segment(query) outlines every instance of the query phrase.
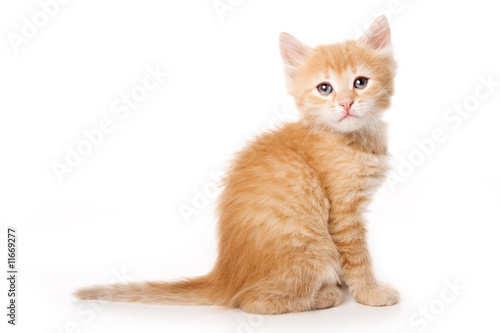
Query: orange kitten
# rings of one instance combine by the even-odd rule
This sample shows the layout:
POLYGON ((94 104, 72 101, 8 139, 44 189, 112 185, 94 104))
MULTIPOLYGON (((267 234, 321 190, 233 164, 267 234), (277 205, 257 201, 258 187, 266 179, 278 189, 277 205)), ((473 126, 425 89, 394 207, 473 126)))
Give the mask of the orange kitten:
POLYGON ((365 305, 382 306, 398 303, 398 292, 374 279, 365 237, 366 231, 362 213, 374 190, 381 182, 387 169, 386 125, 381 119, 383 111, 389 107, 396 65, 391 48, 390 30, 386 17, 379 17, 359 40, 310 48, 284 32, 280 37, 281 54, 285 65, 287 86, 301 113, 301 120, 260 136, 239 153, 230 168, 225 179, 225 188, 219 200, 219 253, 215 267, 208 275, 177 282, 153 282, 122 284, 81 289, 76 294, 78 298, 141 303, 215 305, 240 308, 250 313, 277 314, 327 308, 340 304, 342 297, 341 284, 347 285, 357 301, 365 305))

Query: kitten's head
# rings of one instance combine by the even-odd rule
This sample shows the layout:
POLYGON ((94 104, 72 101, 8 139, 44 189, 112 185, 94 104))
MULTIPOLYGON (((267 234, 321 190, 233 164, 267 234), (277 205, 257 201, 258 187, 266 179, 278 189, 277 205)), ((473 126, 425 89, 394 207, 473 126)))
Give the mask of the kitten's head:
POLYGON ((362 37, 355 41, 348 41, 340 44, 324 45, 312 48, 302 43, 290 35, 285 33, 280 34, 280 48, 285 67, 287 86, 306 122, 314 126, 317 125, 342 132, 352 132, 361 130, 365 128, 373 128, 380 119, 382 111, 388 108, 393 91, 393 83, 396 66, 392 51, 389 25, 385 15, 375 20, 362 37))

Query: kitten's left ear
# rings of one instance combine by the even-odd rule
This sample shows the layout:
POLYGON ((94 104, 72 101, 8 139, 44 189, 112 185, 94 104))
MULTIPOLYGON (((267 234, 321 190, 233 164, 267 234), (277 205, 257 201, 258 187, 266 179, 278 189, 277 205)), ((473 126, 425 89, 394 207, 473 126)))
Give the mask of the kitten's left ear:
POLYGON ((389 23, 386 16, 382 15, 375 20, 359 40, 359 42, 369 46, 374 49, 384 51, 392 55, 392 48, 390 28, 389 23))
POLYGON ((281 33, 279 38, 281 56, 283 60, 285 67, 285 72, 287 81, 290 81, 294 77, 296 69, 303 62, 306 57, 312 50, 312 48, 304 44, 291 35, 286 33, 281 33))

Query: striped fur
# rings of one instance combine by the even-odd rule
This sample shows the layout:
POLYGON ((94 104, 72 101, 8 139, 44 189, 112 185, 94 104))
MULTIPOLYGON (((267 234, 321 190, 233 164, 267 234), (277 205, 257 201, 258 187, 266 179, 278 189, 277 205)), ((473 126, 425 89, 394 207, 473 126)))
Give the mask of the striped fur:
POLYGON ((215 305, 238 308, 251 313, 276 314, 327 308, 340 304, 342 297, 341 285, 346 285, 359 303, 375 306, 391 305, 398 302, 398 293, 389 286, 381 284, 374 278, 367 246, 363 211, 387 170, 386 126, 381 119, 382 111, 389 107, 396 65, 392 56, 389 28, 386 18, 382 17, 376 20, 360 40, 311 48, 284 33, 281 37, 281 50, 286 72, 287 85, 302 115, 300 122, 286 124, 280 129, 263 134, 247 145, 234 159, 224 181, 224 190, 218 202, 219 255, 213 271, 206 276, 178 282, 152 282, 93 287, 79 290, 76 294, 78 298, 142 303, 215 305), (355 116, 342 120, 338 114, 344 112, 339 105, 341 99, 353 101, 351 112, 355 116), (324 81, 332 83, 335 92, 328 96, 319 95, 315 87, 324 81), (351 86, 357 74, 369 77, 369 85, 358 91, 351 86))

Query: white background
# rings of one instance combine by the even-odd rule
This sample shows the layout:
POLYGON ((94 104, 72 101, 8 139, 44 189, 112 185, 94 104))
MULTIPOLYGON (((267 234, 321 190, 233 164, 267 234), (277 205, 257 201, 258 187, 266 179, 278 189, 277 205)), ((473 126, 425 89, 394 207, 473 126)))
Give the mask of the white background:
POLYGON ((498 280, 500 169, 498 153, 500 113, 500 86, 493 87, 488 96, 478 100, 474 93, 489 93, 480 78, 500 82, 499 12, 492 1, 465 2, 420 0, 334 1, 228 1, 232 9, 219 16, 211 0, 199 1, 69 1, 16 52, 8 36, 21 33, 24 23, 42 10, 37 0, 3 1, 0 7, 1 50, 0 73, 0 154, 1 268, 6 271, 5 234, 7 225, 17 226, 19 275, 18 326, 6 325, 7 279, 1 278, 1 327, 13 332, 200 332, 454 332, 491 331, 498 326, 498 280), (369 242, 377 275, 401 291, 401 304, 383 309, 356 304, 350 296, 339 307, 322 311, 256 318, 240 311, 215 308, 82 303, 70 295, 78 287, 124 280, 171 280, 208 273, 216 257, 216 245, 212 173, 220 173, 233 153, 249 138, 296 115, 292 99, 285 93, 277 35, 284 30, 311 45, 338 42, 355 37, 383 10, 389 10, 394 48, 399 64, 393 107, 385 114, 390 126, 390 144, 397 181, 386 184, 377 194, 368 215, 369 242), (53 162, 65 163, 67 145, 74 148, 85 138, 81 131, 96 129, 103 118, 111 118, 115 126, 82 162, 59 181, 52 167, 53 162), (142 83, 147 66, 169 72, 169 76, 124 120, 111 110, 113 102, 142 83), (466 103, 472 111, 460 118, 446 110, 466 103), (436 128, 444 133, 444 142, 428 144, 436 128), (409 157, 418 162, 411 170, 397 171, 409 157), (180 207, 197 208, 198 215, 183 217, 180 207), (453 294, 446 285, 455 282, 466 288, 453 294), (427 141, 427 155, 420 151, 415 141, 427 141), (418 313, 430 307, 428 320, 418 313))

